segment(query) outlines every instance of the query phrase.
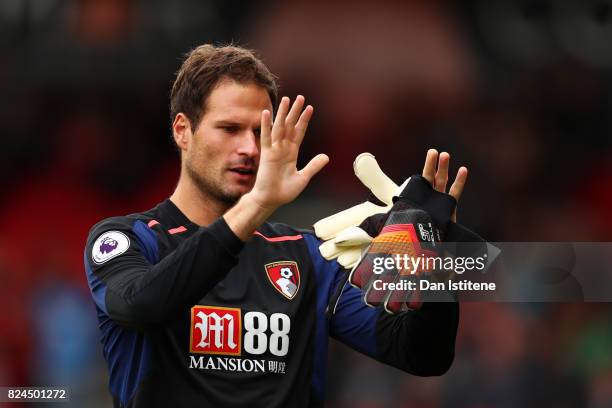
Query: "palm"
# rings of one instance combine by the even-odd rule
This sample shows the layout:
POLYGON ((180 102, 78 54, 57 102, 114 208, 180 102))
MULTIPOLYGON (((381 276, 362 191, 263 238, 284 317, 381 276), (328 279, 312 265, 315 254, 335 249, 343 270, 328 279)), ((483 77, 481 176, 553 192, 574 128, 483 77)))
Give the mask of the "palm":
POLYGON ((271 123, 271 115, 269 111, 262 111, 261 128, 261 154, 257 178, 253 190, 260 204, 270 206, 278 206, 289 202, 296 198, 304 189, 310 180, 329 160, 326 155, 320 154, 315 157, 301 170, 297 170, 297 160, 300 147, 314 109, 310 105, 303 109, 304 101, 303 96, 298 96, 289 111, 289 98, 284 97, 281 101, 274 124, 271 123))

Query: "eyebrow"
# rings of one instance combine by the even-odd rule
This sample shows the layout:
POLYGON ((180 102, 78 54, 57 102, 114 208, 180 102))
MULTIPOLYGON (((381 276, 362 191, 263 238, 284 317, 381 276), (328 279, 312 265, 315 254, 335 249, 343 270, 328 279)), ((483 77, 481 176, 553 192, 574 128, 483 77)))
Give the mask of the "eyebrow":
POLYGON ((241 123, 236 121, 228 120, 218 120, 220 121, 215 121, 214 124, 216 126, 233 126, 240 127, 245 126, 241 123))
MULTIPOLYGON (((237 127, 241 129, 249 126, 246 126, 242 123, 232 120, 219 120, 212 123, 216 127, 237 127)), ((260 125, 259 123, 252 129, 260 129, 260 125)))

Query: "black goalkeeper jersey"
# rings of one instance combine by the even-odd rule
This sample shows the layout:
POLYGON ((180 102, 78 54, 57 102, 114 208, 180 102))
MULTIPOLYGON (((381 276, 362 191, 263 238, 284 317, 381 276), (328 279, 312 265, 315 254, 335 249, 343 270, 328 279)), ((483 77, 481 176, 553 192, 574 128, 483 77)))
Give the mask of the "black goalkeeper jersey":
POLYGON ((323 405, 329 335, 351 347, 380 361, 416 375, 441 375, 452 364, 458 320, 458 305, 454 303, 426 303, 422 309, 392 316, 364 304, 361 291, 346 285, 333 316, 325 313, 330 299, 346 272, 336 261, 326 261, 318 252, 319 241, 311 232, 297 230, 282 224, 264 223, 246 244, 238 239, 221 217, 205 228, 190 222, 169 199, 147 212, 103 220, 90 230, 84 258, 87 279, 97 310, 103 353, 109 368, 109 387, 116 407, 310 407, 323 405))

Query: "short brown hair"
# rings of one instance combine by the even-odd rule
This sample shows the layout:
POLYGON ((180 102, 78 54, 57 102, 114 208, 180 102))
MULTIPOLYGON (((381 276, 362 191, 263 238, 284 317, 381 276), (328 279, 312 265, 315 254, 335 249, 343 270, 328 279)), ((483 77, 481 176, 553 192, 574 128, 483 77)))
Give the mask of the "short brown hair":
POLYGON ((231 45, 218 47, 205 43, 189 52, 176 75, 172 88, 170 98, 171 123, 179 112, 184 113, 192 125, 192 132, 196 129, 206 109, 206 100, 219 81, 228 78, 240 83, 254 83, 267 90, 274 110, 277 103, 277 87, 274 76, 262 61, 257 57, 253 51, 240 47, 231 45))

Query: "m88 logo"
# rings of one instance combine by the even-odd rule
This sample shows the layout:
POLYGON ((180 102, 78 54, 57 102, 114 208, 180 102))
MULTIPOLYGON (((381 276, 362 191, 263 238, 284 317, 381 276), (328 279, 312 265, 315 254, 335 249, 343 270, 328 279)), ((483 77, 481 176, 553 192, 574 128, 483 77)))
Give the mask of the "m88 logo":
POLYGON ((191 308, 190 353, 225 355, 242 355, 242 351, 252 355, 261 355, 267 352, 275 356, 282 357, 288 353, 290 340, 289 335, 291 325, 289 316, 282 313, 275 313, 268 316, 264 313, 255 311, 246 312, 243 317, 241 308, 231 308, 211 306, 195 306, 191 308))

